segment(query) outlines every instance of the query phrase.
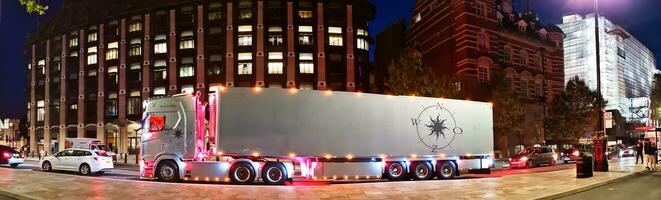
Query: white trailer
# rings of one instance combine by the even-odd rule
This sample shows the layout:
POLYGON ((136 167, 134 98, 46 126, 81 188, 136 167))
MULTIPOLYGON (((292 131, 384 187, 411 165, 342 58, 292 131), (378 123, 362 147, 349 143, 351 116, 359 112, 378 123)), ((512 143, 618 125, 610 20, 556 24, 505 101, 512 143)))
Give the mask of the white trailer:
POLYGON ((198 96, 187 94, 151 100, 146 105, 141 148, 140 173, 142 178, 166 181, 204 181, 215 182, 230 181, 236 184, 248 184, 262 181, 267 184, 282 184, 295 176, 307 179, 326 180, 360 179, 421 180, 434 178, 445 179, 453 178, 463 172, 488 173, 492 164, 493 140, 492 105, 488 103, 434 98, 307 90, 255 88, 217 88, 217 92, 210 95, 208 108, 198 100, 198 96), (205 124, 205 112, 209 117, 205 124))

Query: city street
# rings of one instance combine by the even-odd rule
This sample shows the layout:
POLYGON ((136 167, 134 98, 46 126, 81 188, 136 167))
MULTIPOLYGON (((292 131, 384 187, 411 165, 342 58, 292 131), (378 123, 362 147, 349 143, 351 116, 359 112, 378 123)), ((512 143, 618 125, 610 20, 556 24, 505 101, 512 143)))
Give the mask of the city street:
POLYGON ((647 173, 641 174, 613 183, 605 185, 589 190, 561 198, 559 200, 584 200, 593 199, 608 200, 631 199, 659 199, 661 196, 661 189, 659 188, 661 185, 661 173, 647 173))
POLYGON ((85 177, 70 173, 48 173, 39 171, 32 161, 19 169, 0 168, 0 182, 3 197, 8 192, 18 195, 22 198, 51 199, 86 199, 90 198, 107 199, 138 199, 148 196, 154 199, 197 199, 201 198, 222 199, 234 198, 251 199, 322 199, 326 198, 347 199, 400 199, 404 198, 417 199, 457 198, 474 199, 535 199, 572 191, 629 175, 643 170, 641 165, 634 166, 632 157, 619 160, 612 160, 610 172, 596 172, 593 178, 575 179, 575 170, 572 164, 528 169, 505 170, 494 173, 492 178, 464 178, 452 180, 354 183, 350 184, 295 184, 291 186, 243 186, 219 184, 177 183, 165 183, 137 180, 136 172, 130 169, 119 169, 100 177, 85 177))

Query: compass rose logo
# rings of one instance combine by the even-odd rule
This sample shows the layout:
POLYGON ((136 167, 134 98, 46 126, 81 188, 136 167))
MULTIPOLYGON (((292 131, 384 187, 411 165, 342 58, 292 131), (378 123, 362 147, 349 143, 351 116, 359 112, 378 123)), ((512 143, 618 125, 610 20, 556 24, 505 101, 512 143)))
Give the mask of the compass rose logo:
POLYGON ((412 123, 416 130, 419 140, 419 142, 429 148, 431 152, 436 152, 439 150, 446 148, 451 145, 457 135, 463 134, 463 129, 459 127, 454 117, 454 113, 447 109, 440 103, 436 104, 425 107, 417 116, 411 119, 412 123))

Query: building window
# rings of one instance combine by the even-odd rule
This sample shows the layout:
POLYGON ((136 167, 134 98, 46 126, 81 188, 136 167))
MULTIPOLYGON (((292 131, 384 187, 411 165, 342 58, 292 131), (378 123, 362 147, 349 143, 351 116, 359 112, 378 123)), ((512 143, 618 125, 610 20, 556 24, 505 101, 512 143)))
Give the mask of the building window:
POLYGON ((360 49, 367 51, 369 51, 369 42, 365 39, 361 38, 357 38, 357 48, 360 49))
POLYGON ((250 0, 240 0, 239 3, 238 8, 239 6, 239 19, 251 19, 253 14, 252 11, 252 1, 250 0))
POLYGON ((300 10, 299 9, 298 14, 301 19, 311 19, 313 15, 313 12, 310 10, 300 10))
POLYGON ((486 4, 481 2, 477 2, 475 6, 475 13, 476 15, 485 17, 487 16, 486 11, 486 4))
POLYGON ((115 84, 115 86, 118 82, 118 71, 117 66, 109 66, 107 70, 107 76, 108 74, 107 80, 113 84, 115 84))
POLYGON ((182 93, 188 93, 190 94, 194 92, 194 89, 192 85, 184 85, 183 87, 182 85, 181 92, 182 93))
POLYGON ((222 19, 223 15, 222 17, 222 12, 220 11, 213 11, 208 14, 208 19, 209 21, 213 21, 222 19))
POLYGON ((74 47, 78 46, 78 39, 77 37, 73 37, 69 39, 69 47, 74 47))
POLYGON ((45 115, 44 101, 42 100, 37 102, 37 121, 44 121, 45 115))
POLYGON ((528 96, 528 81, 526 80, 521 80, 520 83, 520 90, 521 96, 526 97, 528 96))
POLYGON ((238 45, 241 46, 252 46, 252 35, 239 35, 238 38, 238 45))
POLYGON ((312 45, 313 43, 313 31, 312 26, 299 26, 298 31, 299 29, 299 44, 302 45, 312 45))
POLYGON ((132 22, 129 26, 129 32, 134 32, 143 30, 142 29, 142 23, 139 21, 134 21, 136 22, 132 22))
POLYGON ((268 55, 268 61, 269 59, 268 68, 268 74, 283 74, 283 66, 284 68, 283 59, 283 53, 281 52, 270 52, 268 55))
POLYGON ((166 95, 165 88, 166 87, 158 87, 154 88, 154 90, 153 95, 156 96, 161 96, 166 95))
POLYGON ((281 27, 273 26, 274 27, 269 27, 268 31, 269 33, 268 37, 268 41, 271 46, 282 46, 283 44, 283 40, 282 29, 281 27))
POLYGON ((130 40, 129 55, 130 56, 140 56, 142 53, 141 43, 141 39, 137 38, 130 40))
POLYGON ((108 95, 108 100, 106 103, 106 116, 114 117, 117 116, 118 106, 117 95, 116 93, 112 93, 108 95))
POLYGON ((223 60, 223 56, 219 54, 215 54, 217 55, 211 55, 210 54, 208 62, 209 60, 208 74, 211 75, 219 75, 223 72, 223 68, 221 66, 223 60))
POLYGON ((130 94, 130 95, 127 102, 127 114, 130 115, 137 115, 142 113, 141 106, 141 104, 140 91, 132 91, 130 94))
POLYGON ((238 70, 237 71, 239 75, 247 75, 252 74, 252 53, 239 53, 238 55, 238 59, 239 61, 237 66, 238 70))
POLYGON ((95 46, 91 47, 89 47, 87 53, 88 53, 87 58, 87 63, 88 65, 97 64, 97 47, 95 46))
POLYGON ((183 31, 180 36, 180 49, 193 49, 194 47, 193 32, 191 31, 183 31))
POLYGON ((488 49, 489 45, 488 44, 488 35, 484 32, 478 32, 477 35, 477 45, 478 49, 488 49))
POLYGON ((118 57, 118 42, 112 42, 107 44, 106 60, 110 60, 117 59, 118 57))
POLYGON ((332 46, 343 46, 342 28, 340 27, 330 27, 328 28, 329 38, 329 45, 332 46))
POLYGON ((153 70, 154 76, 154 80, 166 80, 167 76, 167 68, 166 61, 164 60, 157 60, 154 64, 154 72, 153 70))
POLYGON ((310 74, 314 73, 314 69, 313 54, 311 53, 300 53, 299 56, 299 72, 302 74, 310 74))
POLYGON ((623 51, 625 50, 619 47, 617 47, 617 55, 622 58, 625 59, 626 59, 626 51, 623 51))
POLYGON ((489 79, 489 69, 487 67, 483 66, 479 66, 478 69, 478 78, 480 82, 481 83, 485 84, 488 83, 489 79))
POLYGON ((37 64, 37 69, 38 67, 37 71, 41 71, 39 72, 43 75, 45 75, 45 60, 39 60, 37 64))
POLYGON ((511 51, 509 47, 509 45, 508 47, 507 45, 503 47, 503 58, 504 62, 511 62, 511 51))
POLYGON ((179 77, 190 77, 194 76, 194 72, 193 59, 192 57, 185 57, 187 58, 182 58, 182 62, 180 67, 179 70, 179 77))
POLYGON ((97 41, 98 37, 98 34, 95 32, 91 33, 89 33, 87 39, 88 42, 93 42, 97 41))
POLYGON ((368 31, 367 31, 363 29, 357 29, 357 35, 360 36, 368 36, 368 31))
POLYGON ((165 35, 159 35, 155 37, 154 42, 155 40, 154 49, 154 53, 156 54, 160 54, 167 53, 167 48, 166 39, 165 35))

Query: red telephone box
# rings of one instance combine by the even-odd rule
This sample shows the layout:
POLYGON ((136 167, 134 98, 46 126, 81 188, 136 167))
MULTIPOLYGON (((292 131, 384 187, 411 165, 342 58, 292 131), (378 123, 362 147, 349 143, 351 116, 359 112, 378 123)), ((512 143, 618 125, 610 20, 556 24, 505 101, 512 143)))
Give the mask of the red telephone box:
POLYGON ((593 138, 594 152, 594 171, 608 171, 608 160, 606 154, 607 148, 607 144, 606 137, 604 137, 604 132, 597 132, 596 134, 595 132, 595 137, 593 138))

